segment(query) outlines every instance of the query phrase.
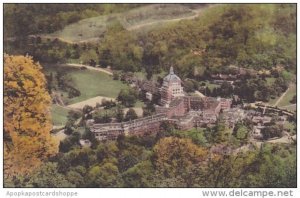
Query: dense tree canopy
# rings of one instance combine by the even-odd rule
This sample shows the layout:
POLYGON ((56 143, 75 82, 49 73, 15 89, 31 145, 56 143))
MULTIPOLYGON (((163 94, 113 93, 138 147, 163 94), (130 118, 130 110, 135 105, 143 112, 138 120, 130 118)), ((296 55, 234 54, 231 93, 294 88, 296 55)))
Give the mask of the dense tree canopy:
POLYGON ((43 33, 50 33, 55 31, 61 29, 68 24, 76 22, 82 19, 96 16, 109 14, 117 12, 121 12, 139 6, 138 4, 58 4, 52 3, 54 4, 8 4, 4 5, 4 17, 6 21, 4 31, 4 35, 9 36, 19 36, 23 37, 30 34, 43 33))
POLYGON ((50 97, 46 89, 46 83, 45 78, 41 71, 41 66, 33 61, 31 57, 15 56, 4 55, 4 102, 5 106, 4 111, 4 156, 5 160, 4 169, 5 176, 11 176, 17 174, 22 174, 30 172, 40 165, 42 160, 46 159, 57 152, 57 144, 50 134, 50 131, 52 127, 49 109, 51 102, 50 97))
POLYGON ((130 121, 138 118, 138 117, 134 109, 133 108, 129 108, 129 109, 126 114, 125 117, 125 121, 130 121))
POLYGON ((93 148, 86 148, 74 147, 65 153, 61 153, 54 157, 49 159, 51 162, 46 163, 40 168, 33 171, 33 173, 23 177, 12 178, 5 180, 6 186, 62 187, 171 187, 296 187, 296 151, 294 145, 282 144, 264 144, 260 147, 250 147, 251 149, 236 153, 214 153, 207 147, 194 144, 189 136, 181 138, 170 135, 169 137, 158 139, 150 136, 140 137, 121 137, 116 141, 112 141, 102 142, 93 148))
POLYGON ((135 90, 131 88, 127 89, 122 89, 119 93, 118 98, 117 96, 117 100, 121 102, 121 104, 122 104, 127 107, 133 107, 137 100, 138 94, 139 93, 135 90))
MULTIPOLYGON (((181 76, 198 77, 204 77, 205 71, 214 68, 221 68, 233 65, 258 69, 270 69, 278 65, 283 65, 286 70, 295 72, 296 67, 296 9, 294 4, 225 4, 209 7, 203 14, 193 20, 186 20, 168 24, 142 32, 127 31, 117 19, 110 23, 104 36, 97 43, 67 44, 58 40, 38 42, 17 42, 13 44, 6 43, 6 52, 24 54, 28 52, 39 60, 54 62, 64 62, 70 59, 89 64, 99 63, 102 67, 110 66, 115 69, 120 69, 124 71, 137 71, 144 70, 149 78, 154 74, 163 70, 167 70, 172 64, 181 76)), ((42 20, 41 27, 51 27, 48 20, 36 16, 46 10, 42 5, 24 5, 20 6, 7 5, 5 11, 5 19, 12 22, 5 22, 5 32, 16 31, 20 37, 27 30, 32 33, 40 31, 45 32, 42 28, 31 27, 40 23, 32 23, 31 18, 35 20, 42 20), (23 28, 23 27, 29 20, 30 24, 23 28), (39 12, 38 6, 43 7, 39 12), (19 26, 22 31, 16 30, 19 26), (21 25, 12 25, 17 23, 21 25)), ((70 6, 61 6, 53 14, 49 10, 55 10, 55 3, 47 12, 58 16, 57 20, 63 24, 55 24, 52 19, 51 23, 54 29, 60 29, 72 21, 68 20, 74 13, 78 14, 77 10, 101 14, 107 9, 117 12, 135 7, 137 5, 107 6, 70 6)), ((53 19, 54 18, 45 14, 45 18, 53 19)), ((79 17, 76 21, 90 15, 79 17)), ((79 12, 84 15, 86 12, 79 12)))
POLYGON ((195 181, 193 181, 193 175, 195 172, 201 172, 203 165, 208 156, 207 149, 199 147, 193 143, 190 139, 183 139, 171 137, 167 137, 160 140, 154 148, 154 165, 159 175, 163 175, 163 179, 167 182, 172 179, 177 180, 175 186, 179 184, 179 186, 183 184, 177 183, 182 179, 183 183, 189 187, 193 186, 195 181))

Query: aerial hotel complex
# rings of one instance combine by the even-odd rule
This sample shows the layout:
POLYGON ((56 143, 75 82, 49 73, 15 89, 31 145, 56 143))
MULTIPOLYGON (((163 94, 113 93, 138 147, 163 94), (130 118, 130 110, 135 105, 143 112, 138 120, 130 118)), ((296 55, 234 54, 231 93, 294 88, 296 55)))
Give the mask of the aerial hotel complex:
MULTIPOLYGON (((185 130, 200 126, 205 126, 214 124, 217 120, 221 111, 230 111, 231 105, 231 99, 195 96, 188 96, 184 93, 181 80, 174 72, 173 67, 171 67, 168 75, 164 77, 162 87, 158 90, 161 95, 160 105, 155 106, 155 114, 153 115, 125 122, 113 123, 97 124, 92 121, 88 121, 87 124, 98 140, 115 140, 120 134, 129 135, 138 135, 138 136, 150 134, 155 134, 161 130, 160 124, 164 121, 174 124, 176 128, 185 130)), ((241 118, 241 116, 229 116, 227 120, 229 124, 233 124, 241 118)))

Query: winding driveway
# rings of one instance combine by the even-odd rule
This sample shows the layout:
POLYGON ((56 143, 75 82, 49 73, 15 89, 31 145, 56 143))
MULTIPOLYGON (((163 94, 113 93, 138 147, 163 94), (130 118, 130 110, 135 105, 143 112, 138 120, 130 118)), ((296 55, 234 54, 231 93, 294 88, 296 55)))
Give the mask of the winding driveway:
MULTIPOLYGON (((72 67, 77 67, 79 68, 84 67, 90 70, 92 70, 102 72, 112 76, 114 74, 110 71, 102 68, 97 67, 93 67, 88 65, 79 64, 67 63, 64 65, 72 67)), ((98 64, 97 66, 99 66, 98 64)))

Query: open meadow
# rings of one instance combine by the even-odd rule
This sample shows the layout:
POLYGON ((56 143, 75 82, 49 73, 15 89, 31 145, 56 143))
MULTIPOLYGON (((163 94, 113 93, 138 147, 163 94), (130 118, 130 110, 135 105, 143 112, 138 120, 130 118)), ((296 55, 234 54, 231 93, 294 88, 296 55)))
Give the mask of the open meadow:
POLYGON ((50 34, 42 35, 47 38, 58 38, 63 41, 71 43, 84 42, 91 42, 96 41, 103 37, 109 25, 118 21, 124 28, 128 30, 151 29, 159 25, 165 24, 170 21, 177 20, 194 17, 198 16, 199 12, 202 8, 207 6, 196 6, 196 7, 177 4, 158 4, 154 5, 147 5, 137 8, 121 13, 95 17, 84 19, 66 26, 63 29, 50 34))

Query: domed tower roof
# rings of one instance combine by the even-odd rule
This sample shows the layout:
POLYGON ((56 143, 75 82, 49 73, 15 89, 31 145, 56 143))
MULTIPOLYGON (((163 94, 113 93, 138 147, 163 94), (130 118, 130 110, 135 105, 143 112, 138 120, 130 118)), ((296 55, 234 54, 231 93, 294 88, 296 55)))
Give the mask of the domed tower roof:
POLYGON ((175 73, 174 75, 174 70, 172 66, 171 65, 169 73, 166 77, 165 76, 163 80, 166 81, 170 82, 175 81, 181 81, 181 80, 175 73))

